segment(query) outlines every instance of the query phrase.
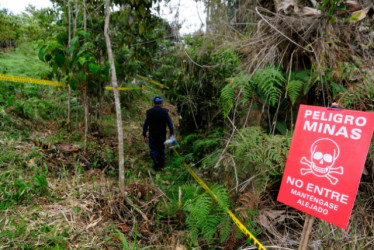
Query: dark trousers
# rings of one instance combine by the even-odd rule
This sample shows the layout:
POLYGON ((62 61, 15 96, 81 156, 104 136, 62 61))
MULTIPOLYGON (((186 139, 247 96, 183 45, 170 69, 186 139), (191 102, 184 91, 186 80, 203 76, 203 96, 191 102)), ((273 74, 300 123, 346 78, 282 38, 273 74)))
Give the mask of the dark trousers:
POLYGON ((165 161, 165 157, 164 144, 165 139, 161 138, 154 138, 150 137, 149 139, 150 155, 154 163, 154 170, 158 171, 162 169, 164 167, 165 161))

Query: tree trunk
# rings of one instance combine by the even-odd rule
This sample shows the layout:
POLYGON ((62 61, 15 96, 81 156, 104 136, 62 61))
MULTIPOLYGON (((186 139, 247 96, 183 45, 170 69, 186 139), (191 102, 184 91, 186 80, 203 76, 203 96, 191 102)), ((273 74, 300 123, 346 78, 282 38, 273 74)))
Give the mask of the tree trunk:
POLYGON ((83 7, 84 15, 83 19, 84 23, 83 22, 84 26, 84 31, 86 31, 87 27, 87 23, 86 8, 86 0, 83 0, 83 7))
POLYGON ((102 86, 100 86, 99 95, 99 132, 102 136, 103 132, 103 98, 104 100, 103 90, 102 86))
POLYGON ((85 126, 84 139, 84 152, 86 155, 87 149, 87 141, 89 126, 89 102, 87 90, 87 84, 86 82, 83 88, 83 95, 84 113, 85 126))
MULTIPOLYGON (((71 88, 69 83, 67 83, 68 87, 68 107, 67 122, 67 126, 70 131, 71 121, 71 88)), ((68 48, 70 48, 71 44, 71 0, 69 0, 68 3, 68 48)))
POLYGON ((76 1, 75 8, 75 13, 74 24, 73 31, 74 29, 73 33, 75 37, 75 33, 77 29, 77 21, 79 14, 79 10, 78 1, 76 1))
MULTIPOLYGON (((89 109, 90 106, 88 94, 88 83, 87 81, 84 85, 83 93, 84 105, 85 123, 84 145, 84 153, 86 153, 87 149, 87 141, 89 126, 89 122, 90 118, 89 109)), ((87 28, 86 21, 86 2, 87 1, 83 0, 83 14, 84 12, 83 19, 83 26, 85 32, 87 28)))
POLYGON ((111 41, 109 35, 110 8, 109 4, 109 0, 105 0, 105 19, 104 34, 107 48, 108 56, 110 63, 110 68, 111 84, 112 84, 116 110, 117 121, 118 137, 118 142, 119 164, 119 188, 121 193, 124 194, 124 162, 123 139, 123 130, 121 110, 120 97, 118 88, 116 72, 114 62, 114 58, 111 45, 111 41))

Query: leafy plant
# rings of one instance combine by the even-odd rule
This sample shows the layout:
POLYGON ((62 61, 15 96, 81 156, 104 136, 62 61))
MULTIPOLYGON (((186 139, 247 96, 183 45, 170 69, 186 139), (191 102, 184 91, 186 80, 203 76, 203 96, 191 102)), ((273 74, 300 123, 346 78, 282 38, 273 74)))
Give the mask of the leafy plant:
POLYGON ((229 115, 230 111, 234 106, 235 94, 236 89, 237 89, 244 92, 244 97, 248 98, 246 99, 251 99, 251 95, 252 93, 249 84, 251 78, 247 75, 243 73, 239 73, 236 77, 232 79, 230 77, 230 82, 221 89, 220 103, 222 112, 225 119, 229 115))
POLYGON ((262 69, 257 70, 251 78, 250 83, 252 87, 262 99, 266 101, 270 106, 275 106, 275 105, 281 96, 284 84, 286 80, 285 79, 280 69, 281 68, 269 66, 262 69))
POLYGON ((290 142, 290 138, 278 135, 272 136, 265 133, 258 127, 249 127, 240 130, 229 146, 229 151, 233 154, 236 165, 239 182, 242 182, 247 179, 253 178, 252 182, 258 195, 260 196, 270 184, 273 184, 280 181, 283 169, 285 164, 290 142))
POLYGON ((288 97, 289 97, 292 105, 294 105, 297 98, 302 94, 306 94, 310 89, 312 85, 311 78, 311 71, 309 70, 305 70, 303 71, 297 71, 292 73, 290 79, 290 80, 287 84, 286 88, 288 97))
POLYGON ((206 134, 190 134, 183 139, 180 144, 182 148, 187 154, 191 154, 192 158, 191 160, 195 160, 198 161, 206 155, 209 154, 215 150, 220 146, 220 138, 222 134, 219 128, 216 130, 212 132, 214 133, 206 134))
POLYGON ((34 175, 31 179, 24 178, 16 172, 10 171, 6 171, 0 174, 0 181, 1 179, 0 188, 0 209, 6 209, 14 204, 20 204, 25 201, 31 199, 36 196, 45 196, 49 195, 48 188, 48 182, 47 180, 48 172, 40 170, 39 169, 39 173, 34 175))
POLYGON ((183 118, 180 124, 180 130, 184 133, 188 132, 192 133, 194 130, 211 128, 213 124, 217 127, 223 123, 222 116, 218 116, 221 106, 220 102, 221 90, 226 84, 226 79, 232 77, 238 71, 239 57, 233 49, 228 47, 220 47, 218 50, 215 44, 216 40, 212 37, 208 36, 195 35, 193 36, 185 36, 185 45, 181 47, 186 53, 179 55, 176 65, 178 69, 178 74, 171 80, 172 86, 172 90, 169 95, 171 99, 175 101, 180 108, 180 114, 183 118))
POLYGON ((320 4, 318 5, 319 9, 325 12, 326 12, 327 18, 332 22, 336 21, 336 17, 333 17, 337 10, 338 11, 346 10, 345 0, 322 0, 320 4))
POLYGON ((194 199, 188 202, 184 209, 187 213, 186 222, 190 237, 192 242, 195 242, 199 236, 206 240, 209 244, 214 236, 219 232, 221 233, 221 242, 225 241, 231 231, 231 222, 228 221, 228 216, 225 212, 223 206, 229 207, 230 205, 228 194, 226 189, 223 186, 217 185, 212 188, 213 193, 217 195, 217 199, 220 201, 220 205, 218 206, 211 196, 206 193, 200 195, 194 199))
POLYGON ((117 229, 115 229, 122 242, 124 250, 141 250, 150 249, 155 247, 159 247, 160 246, 153 245, 140 248, 139 248, 137 244, 138 244, 137 239, 138 233, 137 228, 137 224, 135 224, 134 239, 133 243, 131 244, 129 243, 123 233, 121 232, 117 229))
POLYGON ((349 89, 347 91, 343 92, 339 95, 339 100, 342 106, 348 108, 360 110, 373 110, 374 108, 374 79, 367 78, 367 80, 361 83, 358 83, 354 85, 349 89))

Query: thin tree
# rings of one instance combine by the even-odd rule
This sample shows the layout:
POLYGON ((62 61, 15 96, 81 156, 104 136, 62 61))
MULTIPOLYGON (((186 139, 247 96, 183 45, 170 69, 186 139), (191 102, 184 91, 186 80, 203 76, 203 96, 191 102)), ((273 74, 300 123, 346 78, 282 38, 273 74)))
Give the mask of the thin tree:
MULTIPOLYGON (((71 31, 71 19, 72 13, 71 4, 71 0, 68 0, 68 48, 70 48, 71 44, 71 40, 72 36, 71 31)), ((71 95, 72 93, 70 84, 68 82, 68 107, 67 124, 69 131, 71 127, 71 95)))
MULTIPOLYGON (((89 126, 89 104, 90 106, 89 100, 90 102, 88 95, 88 83, 87 78, 85 84, 84 82, 83 91, 82 89, 83 93, 84 113, 85 126, 84 141, 84 153, 86 153, 87 147, 87 141, 89 126)), ((83 28, 86 33, 87 29, 87 25, 86 6, 86 2, 87 1, 83 0, 83 28)), ((86 43, 86 38, 85 41, 86 43)))
POLYGON ((125 190, 124 181, 124 162, 123 139, 123 130, 121 110, 120 97, 118 88, 116 71, 114 63, 114 58, 112 50, 110 37, 109 34, 110 10, 109 0, 105 0, 105 18, 104 33, 107 49, 108 56, 110 63, 110 68, 111 84, 113 88, 113 92, 114 96, 116 111, 117 124, 118 136, 118 142, 119 164, 119 189, 122 194, 124 194, 124 188, 125 190))

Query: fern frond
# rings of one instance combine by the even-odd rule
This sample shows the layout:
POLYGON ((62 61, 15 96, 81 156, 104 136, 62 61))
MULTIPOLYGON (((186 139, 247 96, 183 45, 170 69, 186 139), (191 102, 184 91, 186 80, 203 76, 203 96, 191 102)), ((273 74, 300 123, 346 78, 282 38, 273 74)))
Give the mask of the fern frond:
POLYGON ((221 90, 220 100, 220 104, 224 118, 228 118, 227 117, 234 105, 235 93, 235 89, 244 89, 246 85, 247 86, 250 79, 249 76, 243 73, 240 73, 229 83, 223 88, 221 90))
POLYGON ((307 81, 308 83, 311 78, 311 70, 305 70, 301 71, 298 71, 292 72, 291 76, 291 80, 299 80, 306 83, 307 81))
POLYGON ((194 225, 190 227, 188 227, 189 235, 191 239, 192 242, 196 242, 197 239, 199 235, 199 231, 197 227, 194 225))
POLYGON ((243 90, 244 96, 244 97, 247 101, 251 101, 253 97, 253 93, 254 93, 252 85, 250 81, 248 81, 244 86, 243 90))
POLYGON ((266 101, 269 105, 274 106, 280 97, 282 93, 283 83, 284 85, 285 79, 281 71, 277 68, 270 66, 259 70, 252 76, 251 81, 254 85, 258 87, 260 94, 264 95, 266 101))
POLYGON ((206 139, 196 140, 193 144, 193 151, 196 152, 201 151, 199 152, 204 152, 206 153, 211 151, 216 147, 219 145, 219 140, 216 139, 218 138, 208 138, 206 139))
POLYGON ((317 77, 315 76, 317 75, 313 74, 313 71, 309 70, 305 70, 301 71, 295 71, 291 73, 290 81, 295 81, 293 80, 300 81, 303 83, 303 94, 305 95, 308 93, 316 79, 313 79, 317 77))
POLYGON ((223 89, 222 87, 220 98, 220 104, 224 118, 228 118, 227 117, 230 111, 234 105, 235 91, 233 84, 227 84, 223 89))
POLYGON ((272 176, 272 180, 275 179, 280 178, 282 170, 284 166, 289 148, 290 140, 289 138, 282 136, 270 136, 265 133, 258 127, 249 127, 240 130, 233 140, 229 147, 229 150, 232 154, 236 163, 237 175, 239 178, 239 182, 243 182, 251 176, 257 176, 252 182, 258 193, 258 195, 265 190, 269 180, 269 176, 272 176))
POLYGON ((211 240, 214 235, 217 231, 218 225, 220 224, 222 215, 218 214, 208 215, 203 226, 202 227, 202 232, 201 232, 204 239, 206 239, 209 244, 211 240))
POLYGON ((217 195, 217 199, 218 199, 220 204, 219 208, 222 212, 223 211, 223 207, 225 207, 229 208, 230 206, 229 196, 226 188, 225 187, 220 185, 217 185, 212 188, 213 193, 217 195))
POLYGON ((217 162, 221 153, 221 151, 217 150, 217 151, 213 153, 207 157, 201 162, 202 166, 208 166, 213 167, 217 162))
POLYGON ((197 225, 201 228, 204 224, 207 217, 210 213, 211 206, 213 201, 211 197, 208 194, 204 193, 197 198, 196 201, 194 205, 194 210, 190 212, 196 217, 197 223, 197 225))
MULTIPOLYGON (((194 186, 187 185, 183 185, 181 186, 182 196, 182 201, 184 204, 187 200, 191 200, 195 198, 200 192, 201 194, 202 188, 194 186)), ((175 198, 179 197, 178 196, 178 191, 175 195, 175 198)))
POLYGON ((222 221, 220 224, 220 242, 222 243, 227 239, 231 232, 233 224, 231 218, 228 216, 226 216, 222 221))
POLYGON ((250 80, 250 77, 245 73, 241 72, 237 75, 236 75, 232 82, 232 84, 234 88, 238 88, 242 89, 250 80))
POLYGON ((339 100, 343 107, 352 109, 361 110, 373 110, 374 108, 374 79, 367 78, 363 83, 358 83, 354 86, 345 92, 341 94, 339 100))
POLYGON ((289 81, 286 88, 288 93, 288 96, 290 99, 293 106, 296 100, 299 96, 303 87, 303 82, 300 80, 293 80, 289 81))
POLYGON ((230 222, 225 221, 228 216, 224 211, 221 206, 229 207, 229 196, 227 191, 225 187, 221 185, 217 185, 212 187, 212 191, 216 194, 219 201, 219 205, 206 193, 202 194, 193 200, 190 200, 190 204, 186 205, 184 209, 187 213, 186 222, 189 235, 192 241, 196 241, 199 236, 205 239, 209 243, 212 239, 215 234, 222 230, 222 225, 224 225, 224 232, 221 232, 221 238, 224 239, 229 235, 231 229, 230 222))
POLYGON ((334 101, 335 99, 340 93, 345 93, 343 92, 347 91, 345 87, 341 84, 336 84, 338 83, 331 82, 330 84, 333 97, 334 101))

